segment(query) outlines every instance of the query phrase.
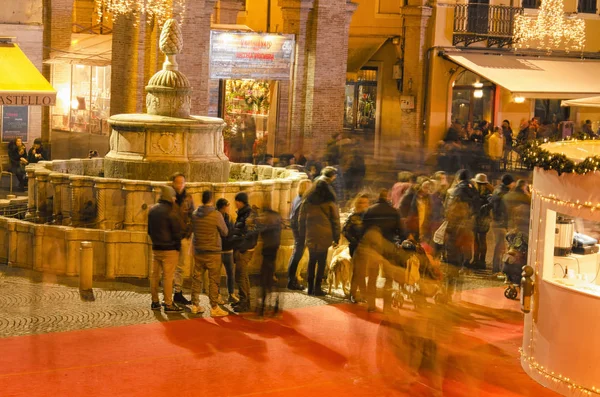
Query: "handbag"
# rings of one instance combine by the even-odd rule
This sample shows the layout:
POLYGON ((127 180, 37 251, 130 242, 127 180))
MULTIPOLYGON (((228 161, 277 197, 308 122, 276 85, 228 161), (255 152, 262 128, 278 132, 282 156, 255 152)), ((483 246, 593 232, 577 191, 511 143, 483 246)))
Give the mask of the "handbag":
POLYGON ((433 238, 434 243, 435 243, 439 245, 443 245, 444 243, 444 238, 447 226, 448 226, 448 222, 446 219, 435 232, 433 238))

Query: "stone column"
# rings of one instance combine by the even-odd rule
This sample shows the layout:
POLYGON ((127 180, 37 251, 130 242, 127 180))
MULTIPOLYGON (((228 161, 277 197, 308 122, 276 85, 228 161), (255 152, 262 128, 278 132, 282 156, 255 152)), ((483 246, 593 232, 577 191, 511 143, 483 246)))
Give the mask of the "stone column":
POLYGON ((8 266, 15 266, 17 263, 17 252, 19 251, 19 247, 17 246, 18 242, 17 227, 17 220, 13 219, 8 219, 7 222, 8 244, 8 251, 7 258, 8 258, 7 262, 8 266))
POLYGON ((423 110, 424 79, 428 78, 424 74, 424 68, 427 34, 427 26, 432 13, 432 8, 427 6, 425 0, 409 0, 407 5, 403 7, 404 25, 404 53, 403 88, 402 95, 415 96, 415 109, 411 112, 401 112, 400 135, 402 139, 402 145, 409 151, 413 151, 422 146, 423 130, 423 110))
POLYGON ((186 10, 185 19, 181 29, 184 43, 193 43, 188 45, 183 53, 179 55, 177 59, 179 66, 179 70, 184 70, 193 89, 191 96, 191 114, 202 115, 208 115, 209 93, 209 55, 211 14, 213 13, 216 0, 196 0, 186 2, 186 10))
POLYGON ((219 0, 215 7, 214 18, 214 22, 218 24, 237 24, 237 19, 238 13, 244 9, 244 0, 219 0))
POLYGON ((45 223, 51 213, 52 209, 48 207, 48 197, 49 183, 51 171, 44 169, 38 169, 35 173, 35 182, 37 186, 36 193, 36 221, 39 223, 45 223))
POLYGON ((25 218, 27 219, 31 219, 35 218, 36 204, 36 190, 35 175, 35 171, 37 167, 29 165, 25 168, 28 180, 28 205, 27 212, 25 218))
POLYGON ((43 262, 43 244, 44 226, 40 225, 31 225, 33 238, 33 269, 39 271, 44 271, 43 262))
POLYGON ((265 180, 255 185, 255 189, 258 193, 256 196, 258 201, 260 201, 260 205, 256 204, 259 209, 266 208, 273 209, 277 210, 273 206, 273 201, 274 181, 270 180, 265 180))
POLYGON ((294 200, 298 195, 298 186, 301 179, 299 178, 293 178, 292 180, 291 178, 290 195, 290 202, 294 200))
POLYGON ((276 188, 279 193, 279 207, 278 211, 283 219, 289 219, 291 202, 291 188, 293 181, 288 179, 283 179, 276 182, 276 188))
POLYGON ((158 182, 151 182, 151 187, 153 195, 154 200, 154 204, 158 203, 159 198, 160 200, 161 190, 161 186, 164 186, 165 184, 166 183, 158 182))
POLYGON ((148 208, 148 204, 144 202, 144 193, 154 191, 149 182, 145 184, 140 181, 124 180, 122 182, 122 188, 125 192, 125 203, 124 226, 124 230, 137 231, 145 231, 147 223, 142 221, 142 214, 147 212, 148 208))
POLYGON ((93 178, 85 176, 71 175, 69 177, 71 189, 70 195, 71 209, 71 226, 83 226, 83 215, 85 211, 92 211, 94 204, 93 189, 94 183, 93 178))
POLYGON ((307 99, 308 51, 310 38, 311 20, 314 0, 279 0, 283 18, 283 33, 295 35, 296 40, 295 63, 294 61, 293 79, 291 83, 289 106, 289 131, 287 131, 287 145, 284 146, 291 152, 302 151, 305 127, 305 116, 308 110, 306 109, 307 99))
MULTIPOLYGON (((245 192, 248 196, 250 205, 257 205, 255 194, 255 182, 240 182, 239 185, 240 192, 245 192)), ((234 205, 234 203, 232 200, 231 204, 234 205)))
POLYGON ((63 225, 63 200, 67 195, 67 189, 69 182, 69 175, 60 173, 50 173, 50 181, 54 188, 53 205, 53 216, 54 224, 59 225, 63 225))
POLYGON ((119 207, 123 204, 119 202, 115 205, 113 204, 115 194, 121 194, 121 182, 119 179, 103 178, 94 178, 96 198, 96 224, 99 229, 106 230, 106 229, 110 230, 115 229, 117 224, 123 221, 123 220, 119 213, 119 207))
POLYGON ((344 0, 333 0, 325 1, 319 0, 316 9, 316 16, 313 16, 313 30, 309 50, 313 56, 309 58, 309 71, 313 72, 306 89, 307 102, 305 120, 305 137, 312 138, 305 141, 303 149, 305 153, 314 153, 323 154, 332 133, 342 132, 343 128, 344 104, 347 64, 349 26, 352 15, 357 5, 353 3, 348 3, 344 0))

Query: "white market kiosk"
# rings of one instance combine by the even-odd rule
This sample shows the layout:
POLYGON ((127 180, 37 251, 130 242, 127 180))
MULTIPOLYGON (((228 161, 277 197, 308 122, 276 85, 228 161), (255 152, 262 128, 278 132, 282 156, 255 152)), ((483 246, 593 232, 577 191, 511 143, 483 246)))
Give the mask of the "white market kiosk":
MULTIPOLYGON (((600 253, 581 255, 555 256, 554 247, 557 213, 576 220, 582 233, 593 231, 597 235, 600 230, 600 170, 580 175, 575 173, 563 173, 559 176, 556 171, 536 167, 534 171, 528 261, 535 269, 535 291, 533 297, 532 311, 525 315, 523 343, 521 354, 522 367, 534 379, 546 387, 566 396, 600 396, 600 280, 599 271, 600 253), (565 269, 571 269, 571 278, 564 278, 565 269)), ((545 144, 540 147, 552 153, 563 153, 576 164, 588 157, 600 155, 600 141, 566 141, 545 144)))

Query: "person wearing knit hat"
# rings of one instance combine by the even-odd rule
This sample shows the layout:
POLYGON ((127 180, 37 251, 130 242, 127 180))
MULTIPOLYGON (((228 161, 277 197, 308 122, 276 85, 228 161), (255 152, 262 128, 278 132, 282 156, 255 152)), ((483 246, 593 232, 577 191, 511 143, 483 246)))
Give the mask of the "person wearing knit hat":
POLYGON ((490 200, 490 204, 492 212, 492 228, 495 241, 495 245, 492 264, 493 277, 502 278, 505 276, 501 273, 502 265, 502 259, 505 249, 505 241, 508 225, 508 212, 504 200, 504 196, 509 193, 515 183, 514 177, 508 173, 501 176, 501 183, 495 189, 490 200))
POLYGON ((181 222, 173 211, 173 205, 176 195, 175 190, 170 186, 163 185, 160 189, 161 193, 160 198, 157 204, 151 207, 148 213, 148 221, 147 232, 151 239, 152 243, 152 257, 153 259, 150 277, 150 286, 152 299, 151 310, 161 310, 161 305, 159 301, 158 288, 160 276, 162 272, 163 284, 163 291, 165 306, 165 312, 182 312, 181 308, 173 303, 173 284, 175 271, 179 258, 182 234, 181 222))

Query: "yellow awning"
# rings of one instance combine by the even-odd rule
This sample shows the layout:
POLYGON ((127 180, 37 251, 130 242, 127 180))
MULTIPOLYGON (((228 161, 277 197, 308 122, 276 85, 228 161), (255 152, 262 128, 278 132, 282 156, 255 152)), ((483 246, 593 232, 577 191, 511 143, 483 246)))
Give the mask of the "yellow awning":
POLYGON ((56 100, 56 92, 50 84, 16 44, 4 42, 0 44, 0 105, 54 105, 56 100))
POLYGON ((586 97, 600 94, 600 60, 549 57, 519 56, 507 54, 490 54, 470 53, 458 51, 453 52, 449 51, 444 55, 457 64, 490 81, 505 88, 515 95, 528 98, 567 99, 586 97))

